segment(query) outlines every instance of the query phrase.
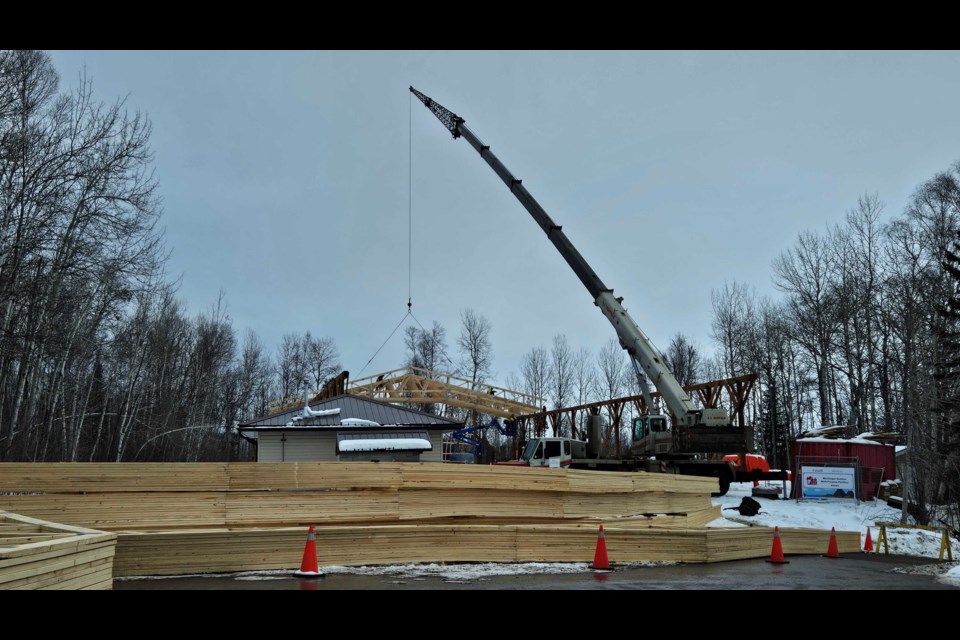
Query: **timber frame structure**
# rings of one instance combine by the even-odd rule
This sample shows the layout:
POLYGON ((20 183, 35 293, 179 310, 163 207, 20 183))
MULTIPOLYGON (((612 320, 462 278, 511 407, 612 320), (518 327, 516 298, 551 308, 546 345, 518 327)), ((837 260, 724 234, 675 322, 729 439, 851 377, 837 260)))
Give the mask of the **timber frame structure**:
MULTIPOLYGON (((632 404, 639 414, 646 414, 646 401, 642 395, 634 395, 575 406, 516 415, 519 433, 525 433, 527 426, 531 426, 535 437, 542 437, 549 421, 554 430, 558 430, 563 416, 567 415, 574 430, 572 437, 576 438, 577 415, 583 412, 588 415, 597 415, 602 408, 606 408, 608 416, 614 428, 617 440, 616 444, 618 453, 620 449, 620 427, 625 407, 632 404)), ((757 379, 756 373, 690 385, 682 388, 689 393, 695 393, 704 408, 716 408, 721 401, 725 390, 727 397, 727 404, 730 408, 731 421, 735 420, 738 426, 745 427, 745 418, 744 411, 748 397, 757 379)), ((659 391, 651 391, 651 398, 660 397, 659 391)))
POLYGON ((451 374, 410 366, 350 381, 345 392, 353 395, 371 398, 390 403, 429 404, 443 404, 467 409, 477 413, 500 418, 512 418, 517 415, 536 413, 543 405, 543 400, 532 395, 484 383, 475 383, 451 374))

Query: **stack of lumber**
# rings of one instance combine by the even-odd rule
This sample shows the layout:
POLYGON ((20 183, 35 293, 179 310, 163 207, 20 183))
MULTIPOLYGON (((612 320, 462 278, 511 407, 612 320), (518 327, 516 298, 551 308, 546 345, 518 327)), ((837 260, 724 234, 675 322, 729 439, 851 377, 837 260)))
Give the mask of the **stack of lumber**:
POLYGON ((824 426, 808 430, 801 433, 797 439, 810 438, 821 438, 836 439, 853 437, 855 432, 854 427, 842 425, 836 426, 824 426))
POLYGON ((7 496, 0 496, 0 508, 32 517, 54 522, 111 531, 141 528, 166 528, 182 526, 224 526, 226 522, 225 494, 221 492, 117 492, 113 493, 54 493, 7 496))
POLYGON ((877 432, 873 433, 865 433, 860 435, 861 438, 885 444, 890 444, 894 445, 902 441, 904 434, 895 432, 877 432))
MULTIPOLYGON (((0 464, 0 508, 58 522, 119 532, 114 567, 116 575, 167 574, 296 568, 302 555, 306 525, 316 525, 318 557, 323 566, 423 562, 466 562, 589 561, 594 554, 598 525, 605 525, 608 550, 614 562, 659 560, 701 562, 768 556, 772 533, 766 529, 703 529, 704 524, 720 516, 720 508, 711 504, 710 493, 717 490, 717 479, 660 474, 411 463, 300 463, 132 464, 0 464)), ((829 532, 783 531, 785 553, 824 553, 829 532)), ((841 551, 858 549, 859 535, 840 533, 841 551)), ((20 540, 55 531, 11 529, 11 540, 20 540)), ((57 544, 73 537, 54 537, 42 543, 57 544)))
POLYGON ((0 508, 52 521, 113 531, 211 527, 415 523, 451 518, 494 519, 501 521, 571 521, 664 516, 655 525, 664 527, 672 518, 682 527, 716 518, 709 495, 718 488, 716 479, 649 473, 624 473, 418 463, 325 463, 105 464, 57 463, 30 465, 0 465, 0 493, 0 508))
MULTIPOLYGON (((355 527, 324 527, 315 531, 319 565, 357 566, 375 564, 434 562, 590 562, 593 558, 597 535, 596 527, 586 525, 402 525, 355 527)), ((117 576, 221 572, 297 568, 306 538, 304 528, 249 528, 238 530, 188 530, 121 534, 114 568, 117 576)), ((773 531, 763 527, 736 529, 689 529, 667 530, 609 527, 604 531, 610 561, 617 563, 648 561, 715 562, 740 559, 770 557, 773 531)), ((824 554, 827 550, 829 531, 789 529, 780 532, 785 554, 824 554)), ((840 553, 859 552, 858 532, 837 532, 840 553)))
POLYGON ((0 492, 76 493, 81 492, 93 493, 179 491, 223 491, 229 488, 227 463, 176 463, 170 464, 156 463, 0 463, 0 492))
POLYGON ((60 525, 0 511, 0 590, 15 589, 112 589, 113 563, 117 534, 60 525))

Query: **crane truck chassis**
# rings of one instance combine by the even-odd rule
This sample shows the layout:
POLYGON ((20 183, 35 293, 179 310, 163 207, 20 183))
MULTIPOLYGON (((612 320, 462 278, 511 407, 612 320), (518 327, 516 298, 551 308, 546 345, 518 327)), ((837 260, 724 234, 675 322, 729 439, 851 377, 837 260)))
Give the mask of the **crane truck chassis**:
POLYGON ((609 460, 600 458, 596 447, 599 417, 591 423, 592 437, 586 442, 565 438, 537 438, 528 442, 519 460, 512 464, 528 466, 565 466, 596 469, 641 469, 717 477, 720 483, 720 495, 726 493, 730 483, 737 478, 737 468, 729 462, 704 459, 705 455, 731 453, 745 454, 752 439, 747 437, 749 428, 731 425, 730 417, 723 408, 698 408, 666 366, 661 355, 621 304, 623 300, 604 284, 562 230, 523 185, 496 156, 466 125, 464 119, 411 86, 410 90, 440 121, 455 139, 462 137, 477 151, 541 228, 580 280, 616 332, 621 345, 630 355, 647 402, 647 408, 651 407, 646 380, 652 381, 673 416, 672 430, 665 415, 642 415, 634 425, 640 428, 640 438, 634 438, 631 458, 609 460))
POLYGON ((592 414, 587 420, 587 441, 563 437, 534 437, 527 441, 517 461, 496 463, 502 465, 540 467, 551 467, 613 471, 642 471, 713 477, 718 480, 719 490, 712 495, 721 496, 726 494, 731 483, 762 480, 786 480, 786 473, 781 471, 745 471, 746 465, 742 457, 739 464, 725 460, 697 457, 704 454, 676 453, 670 441, 672 431, 666 421, 666 416, 643 416, 635 419, 633 424, 634 440, 630 455, 625 457, 601 457, 599 443, 602 417, 592 414), (653 439, 664 452, 654 456, 644 455, 642 445, 637 442, 653 439))

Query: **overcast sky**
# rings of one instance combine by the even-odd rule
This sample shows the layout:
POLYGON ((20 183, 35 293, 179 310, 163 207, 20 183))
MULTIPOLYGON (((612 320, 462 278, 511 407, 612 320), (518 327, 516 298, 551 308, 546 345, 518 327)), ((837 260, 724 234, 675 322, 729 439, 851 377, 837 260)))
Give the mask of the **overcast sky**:
MULTIPOLYGON (((901 212, 914 187, 960 158, 960 55, 953 53, 669 53, 54 52, 64 88, 74 86, 84 67, 104 101, 127 95, 129 106, 150 115, 173 277, 182 277, 181 295, 195 313, 207 309, 224 289, 236 329, 253 328, 271 349, 288 330, 334 337, 354 378, 406 312, 408 181, 411 129, 409 84, 456 112, 535 196, 660 348, 679 330, 712 351, 710 293, 730 280, 748 282, 761 294, 775 295, 769 263, 803 231, 838 223, 863 193, 879 193, 888 217, 901 212)), ((446 327, 452 352, 462 309, 472 307, 492 321, 498 382, 516 369, 524 352, 565 333, 573 346, 596 350, 615 334, 570 269, 519 203, 465 141, 454 141, 433 115, 414 100, 412 114, 413 312, 425 326, 436 320, 446 327)), ((399 367, 404 359, 399 331, 363 375, 399 367)))

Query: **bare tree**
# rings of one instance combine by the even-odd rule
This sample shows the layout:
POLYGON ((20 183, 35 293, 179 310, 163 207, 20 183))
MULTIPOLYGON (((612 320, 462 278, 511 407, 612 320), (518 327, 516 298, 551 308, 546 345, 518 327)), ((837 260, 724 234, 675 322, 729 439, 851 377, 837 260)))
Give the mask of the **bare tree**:
POLYGON ((272 398, 271 379, 272 375, 270 359, 265 350, 261 340, 253 330, 247 329, 244 335, 239 361, 237 365, 238 389, 237 403, 238 407, 238 418, 249 419, 263 415, 267 412, 267 405, 272 398))
MULTIPOLYGON (((596 395, 597 386, 596 379, 596 371, 593 358, 589 350, 585 348, 579 348, 573 359, 573 389, 576 405, 583 405, 592 402, 596 395)), ((584 412, 577 416, 579 424, 573 426, 583 432, 587 416, 584 412)), ((578 434, 574 433, 573 438, 578 434)))
POLYGON ((747 339, 753 315, 753 295, 748 287, 740 282, 724 283, 723 290, 710 292, 714 315, 712 326, 712 337, 721 347, 722 361, 724 365, 724 377, 744 374, 744 353, 747 343, 747 339))
POLYGON ((304 337, 304 343, 306 363, 312 385, 316 389, 320 388, 328 379, 341 371, 342 367, 338 349, 332 337, 313 338, 308 330, 304 337))
MULTIPOLYGON (((553 337, 550 362, 550 398, 553 408, 561 408, 566 406, 573 392, 574 386, 574 378, 573 355, 567 339, 565 335, 559 334, 553 337)), ((555 437, 563 433, 563 415, 558 415, 553 418, 552 428, 555 437)))
POLYGON ((461 328, 457 343, 459 354, 459 369, 465 377, 470 380, 474 389, 490 375, 493 361, 493 350, 491 338, 492 324, 481 314, 469 308, 461 311, 461 328))
POLYGON ((548 398, 549 388, 552 381, 549 354, 543 347, 535 347, 522 356, 520 364, 520 374, 523 384, 523 391, 536 397, 544 399, 548 398))
POLYGON ((276 364, 281 396, 287 398, 294 396, 303 392, 307 384, 308 372, 303 338, 295 333, 287 333, 283 335, 277 358, 276 364))
POLYGON ((663 355, 666 365, 680 384, 684 387, 696 383, 700 374, 701 360, 699 349, 686 336, 678 332, 672 339, 663 355))
POLYGON ((773 268, 776 287, 787 293, 795 330, 792 337, 806 350, 816 369, 821 421, 824 425, 834 423, 835 400, 831 392, 832 354, 831 345, 836 326, 836 291, 832 277, 835 256, 826 240, 811 232, 804 232, 799 235, 795 248, 787 250, 776 259, 773 268))
POLYGON ((405 343, 407 350, 408 365, 423 368, 435 372, 445 369, 449 370, 455 367, 447 354, 446 331, 438 322, 434 321, 430 329, 420 329, 409 325, 405 331, 405 343))
MULTIPOLYGON (((628 364, 626 352, 622 348, 617 339, 611 338, 600 350, 597 355, 597 365, 600 373, 599 392, 601 399, 607 400, 622 397, 628 385, 628 364)), ((608 407, 608 421, 603 438, 608 449, 613 448, 619 449, 621 437, 618 421, 612 411, 612 407, 608 407)))

